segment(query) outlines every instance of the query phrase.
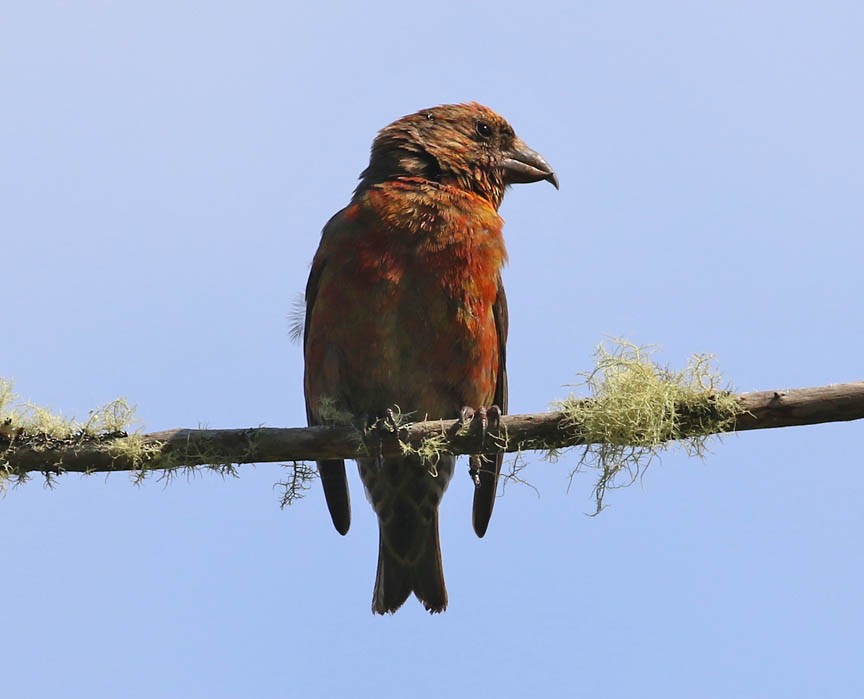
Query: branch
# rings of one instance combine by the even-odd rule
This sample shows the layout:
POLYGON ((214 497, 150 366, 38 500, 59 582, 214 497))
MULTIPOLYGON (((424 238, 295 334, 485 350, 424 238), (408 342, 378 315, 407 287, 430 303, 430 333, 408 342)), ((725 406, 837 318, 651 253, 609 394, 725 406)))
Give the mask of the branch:
MULTIPOLYGON (((146 471, 205 465, 222 470, 233 464, 306 461, 341 458, 349 459, 375 452, 395 456, 407 450, 421 453, 432 443, 438 452, 456 454, 497 453, 530 450, 557 450, 587 443, 578 424, 574 424, 565 410, 547 413, 504 416, 484 439, 477 429, 461 429, 457 420, 423 421, 398 427, 398 434, 363 433, 348 425, 304 428, 177 429, 147 434, 82 435, 61 439, 41 435, 13 434, 0 430, 0 475, 5 467, 6 476, 21 477, 30 472, 54 473, 79 472, 146 471)), ((740 431, 864 419, 864 381, 809 388, 735 394, 737 409, 733 417, 712 415, 712 398, 695 408, 692 403, 676 405, 676 431, 665 436, 665 441, 712 433, 740 431)), ((572 405, 589 404, 595 399, 573 400, 572 405)))

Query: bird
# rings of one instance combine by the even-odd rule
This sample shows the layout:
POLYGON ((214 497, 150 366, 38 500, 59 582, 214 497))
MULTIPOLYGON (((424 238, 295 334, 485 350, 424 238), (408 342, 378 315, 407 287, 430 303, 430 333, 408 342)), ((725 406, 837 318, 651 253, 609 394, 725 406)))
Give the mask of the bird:
MULTIPOLYGON (((306 286, 303 336, 305 401, 309 426, 354 420, 368 426, 397 412, 425 419, 462 419, 507 413, 506 345, 508 329, 507 303, 500 272, 508 260, 498 210, 508 185, 546 181, 558 188, 558 177, 546 160, 517 137, 509 122, 486 106, 474 103, 440 105, 403 116, 381 130, 372 143, 370 159, 348 205, 334 215, 324 227, 306 286)), ((413 593, 429 613, 443 612, 448 603, 438 532, 438 508, 454 471, 456 456, 442 455, 432 465, 416 455, 358 457, 359 474, 379 523, 379 551, 372 605, 373 614, 395 613, 413 593)), ((492 514, 503 455, 491 457, 470 456, 475 485, 472 521, 477 536, 484 537, 492 514)), ((317 463, 331 519, 339 534, 347 534, 351 519, 349 492, 344 460, 327 459, 317 463)))

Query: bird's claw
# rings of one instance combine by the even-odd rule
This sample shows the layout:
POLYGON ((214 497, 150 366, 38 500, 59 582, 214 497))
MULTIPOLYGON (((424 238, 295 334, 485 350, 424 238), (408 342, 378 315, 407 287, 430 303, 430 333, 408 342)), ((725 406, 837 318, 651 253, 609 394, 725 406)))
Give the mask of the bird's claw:
POLYGON ((475 414, 475 410, 469 406, 463 406, 460 410, 459 419, 460 426, 464 426, 472 420, 475 414))
POLYGON ((389 432, 394 433, 398 431, 398 422, 393 409, 387 408, 384 412, 383 416, 380 418, 380 422, 383 429, 389 432))
POLYGON ((377 436, 375 459, 376 467, 381 468, 383 464, 384 457, 383 450, 384 436, 390 434, 394 434, 398 432, 398 422, 394 409, 388 408, 370 424, 370 429, 374 431, 377 436))
MULTIPOLYGON (((490 428, 496 429, 500 426, 501 411, 498 406, 493 405, 488 407, 482 406, 475 409, 466 405, 461 409, 459 418, 460 428, 470 427, 476 422, 481 427, 481 446, 485 447, 486 438, 490 428)), ((476 454, 469 457, 469 473, 476 487, 480 485, 480 472, 485 456, 476 454)))

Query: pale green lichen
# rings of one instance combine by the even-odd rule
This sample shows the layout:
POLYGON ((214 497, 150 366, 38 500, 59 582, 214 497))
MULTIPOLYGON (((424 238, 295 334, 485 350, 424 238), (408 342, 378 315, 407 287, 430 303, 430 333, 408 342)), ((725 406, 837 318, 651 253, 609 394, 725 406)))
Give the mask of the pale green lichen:
POLYGON ((258 429, 251 428, 243 431, 247 442, 245 452, 234 462, 225 460, 225 455, 213 446, 213 442, 205 437, 194 434, 188 437, 181 448, 176 446, 170 450, 163 450, 163 444, 143 440, 143 436, 136 434, 131 435, 116 445, 118 449, 123 450, 126 442, 134 450, 139 443, 140 447, 137 460, 134 452, 125 454, 125 460, 134 462, 133 481, 137 486, 154 474, 158 475, 157 481, 168 483, 179 475, 185 475, 188 480, 198 475, 204 470, 214 472, 223 477, 239 477, 236 463, 251 463, 257 448, 258 429))
MULTIPOLYGON (((88 413, 87 420, 81 421, 61 415, 41 406, 21 400, 16 394, 11 380, 0 378, 0 491, 4 490, 8 483, 16 484, 25 482, 29 477, 27 472, 13 467, 14 453, 19 448, 24 447, 37 452, 59 447, 73 447, 88 442, 111 439, 110 448, 132 460, 144 461, 154 449, 153 445, 144 445, 141 440, 127 437, 127 432, 135 422, 134 408, 122 397, 88 413)), ((45 463, 43 473, 47 485, 53 485, 53 476, 62 471, 62 463, 45 463)))
MULTIPOLYGON (((226 476, 237 476, 236 464, 225 460, 225 455, 217 452, 206 438, 191 436, 180 448, 164 449, 165 444, 131 430, 136 424, 134 409, 125 399, 120 398, 90 412, 85 422, 67 418, 40 406, 22 401, 15 393, 11 381, 0 378, 0 493, 9 483, 18 484, 27 480, 30 474, 24 467, 15 465, 15 452, 24 448, 31 454, 44 452, 45 462, 38 465, 47 485, 52 485, 57 475, 65 471, 61 455, 66 450, 73 451, 80 447, 95 448, 107 453, 118 465, 118 470, 130 470, 134 484, 139 484, 153 474, 161 481, 168 482, 181 473, 190 478, 205 469, 226 476)), ((314 475, 313 468, 294 462, 292 480, 278 485, 284 488, 283 505, 300 498, 314 475)), ((245 430, 247 448, 239 463, 249 463, 256 453, 259 429, 245 430)))
MULTIPOLYGON (((586 467, 599 470, 600 474, 594 490, 597 512, 601 511, 606 490, 635 482, 660 452, 678 444, 690 456, 704 457, 708 437, 732 427, 741 407, 727 386, 721 386, 722 380, 713 365, 713 356, 694 355, 683 370, 675 371, 659 366, 650 360, 653 348, 638 346, 623 340, 615 340, 611 349, 601 344, 596 351, 596 366, 592 371, 583 373, 580 385, 588 390, 589 398, 571 396, 554 406, 566 415, 561 428, 577 431, 586 444, 579 463, 574 472, 586 467)), ((548 458, 557 458, 558 454, 549 453, 548 458)))
POLYGON ((441 432, 424 439, 420 443, 418 447, 412 447, 409 443, 399 440, 399 444, 403 454, 417 456, 430 475, 434 477, 438 476, 437 466, 440 460, 442 453, 450 443, 442 425, 441 432))
POLYGON ((72 418, 68 418, 36 404, 21 401, 14 391, 12 381, 0 378, 0 421, 4 426, 4 435, 8 437, 14 432, 17 437, 33 437, 37 436, 48 439, 63 440, 74 438, 104 436, 127 431, 135 422, 134 407, 130 406, 124 398, 119 398, 89 413, 87 420, 82 422, 72 418))
POLYGON ((355 420, 354 416, 348 411, 341 407, 337 400, 329 396, 322 396, 318 402, 317 411, 317 415, 322 424, 333 425, 352 425, 355 420))

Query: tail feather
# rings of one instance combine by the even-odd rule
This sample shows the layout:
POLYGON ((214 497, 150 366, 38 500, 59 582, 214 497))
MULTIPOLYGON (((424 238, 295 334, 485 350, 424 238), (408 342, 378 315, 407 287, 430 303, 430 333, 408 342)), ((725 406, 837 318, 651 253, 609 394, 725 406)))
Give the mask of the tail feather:
POLYGON ((373 597, 372 610, 378 614, 393 613, 399 609, 412 592, 430 613, 439 613, 447 608, 447 595, 442 562, 438 529, 437 512, 434 519, 426 525, 425 545, 414 560, 400 559, 379 533, 379 553, 376 579, 373 597))
POLYGON ((378 518, 379 530, 379 556, 372 606, 373 612, 380 614, 395 612, 413 592, 429 612, 441 612, 447 607, 447 596, 442 566, 438 527, 438 507, 454 469, 455 457, 447 455, 438 460, 434 474, 418 457, 386 458, 382 460, 358 459, 361 478, 378 518))
POLYGON ((412 592, 410 568, 396 556, 391 549, 385 546, 382 537, 379 532, 379 550, 377 570, 372 607, 373 612, 379 614, 393 613, 399 609, 412 592))
POLYGON ((475 491, 473 502, 472 519, 473 527, 477 536, 482 538, 486 533, 494 507, 497 494, 497 486, 503 460, 503 454, 498 454, 489 457, 480 455, 474 455, 470 456, 472 469, 476 470, 478 481, 475 491))
POLYGON ((431 613, 440 613, 446 609, 448 600, 444 576, 439 537, 438 522, 438 514, 436 510, 434 519, 427 528, 427 540, 425 551, 415 563, 412 570, 412 581, 414 593, 424 606, 431 613))
POLYGON ((343 460, 326 460, 317 462, 319 474, 321 479, 330 516, 336 530, 343 535, 347 534, 350 527, 350 499, 346 471, 343 460))

